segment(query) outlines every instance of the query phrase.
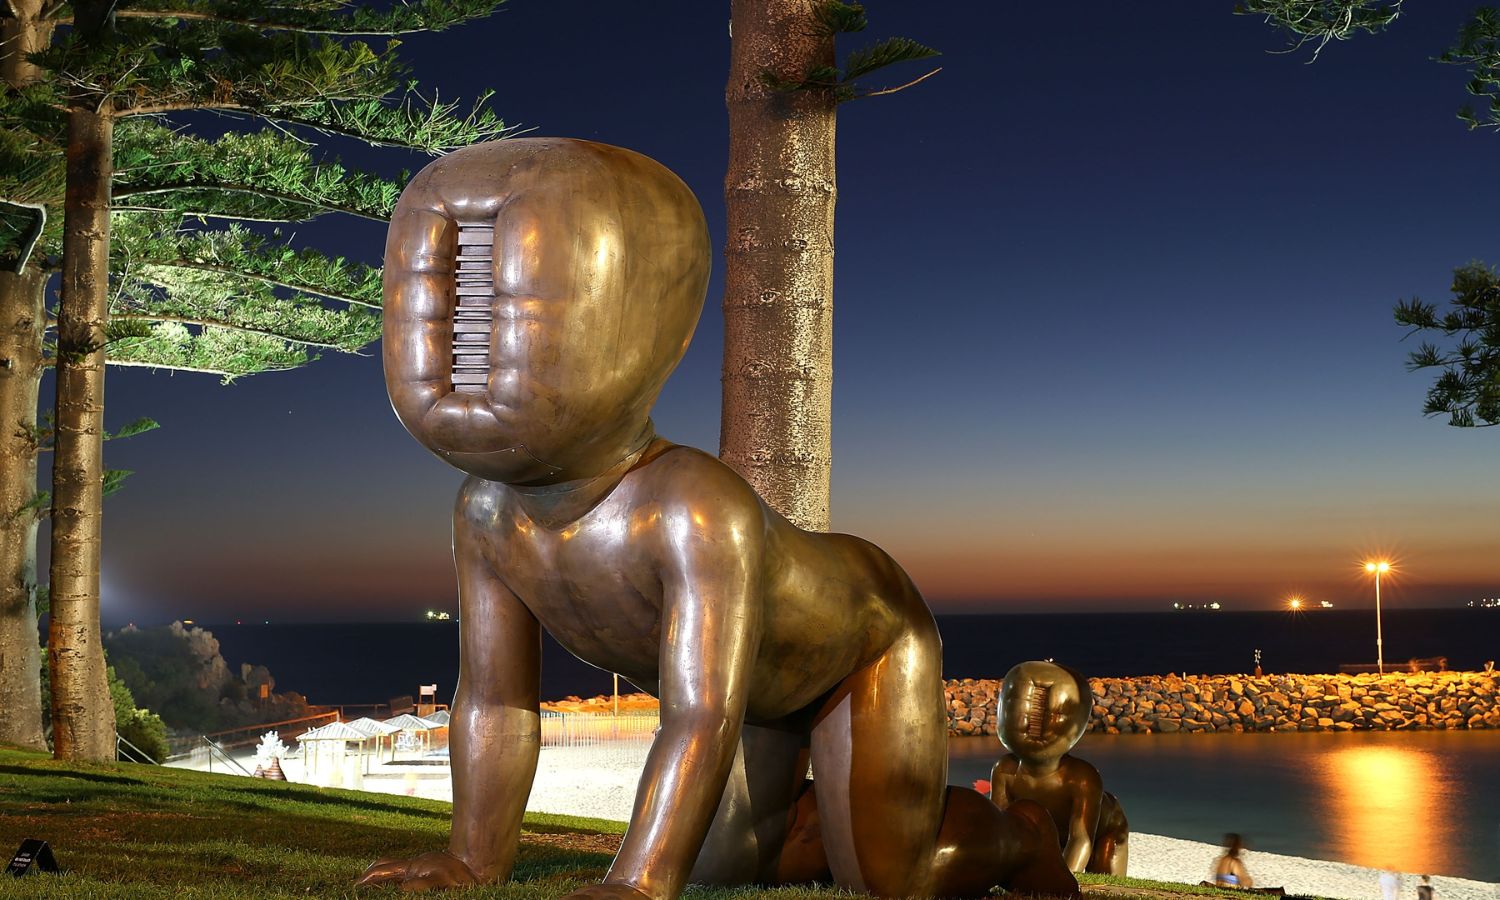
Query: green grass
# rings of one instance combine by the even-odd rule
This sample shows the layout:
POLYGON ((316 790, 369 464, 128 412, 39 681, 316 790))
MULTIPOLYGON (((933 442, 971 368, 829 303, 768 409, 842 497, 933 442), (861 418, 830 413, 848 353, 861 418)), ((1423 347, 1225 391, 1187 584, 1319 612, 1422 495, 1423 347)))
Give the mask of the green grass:
MULTIPOLYGON (((37 753, 0 749, 0 853, 10 854, 27 837, 45 838, 52 846, 64 875, 29 874, 19 879, 0 876, 0 897, 137 898, 194 897, 233 898, 354 897, 353 880, 376 857, 413 855, 446 846, 450 809, 447 804, 414 798, 329 789, 133 764, 99 765, 63 764, 37 753)), ((460 891, 450 896, 550 900, 604 876, 611 854, 557 845, 556 835, 590 835, 623 833, 623 823, 529 813, 512 884, 460 891)), ((851 896, 832 889, 787 888, 772 890, 750 888, 690 890, 694 900, 758 897, 810 900, 851 896)), ((359 897, 395 896, 395 888, 360 889, 359 897)), ((1186 895, 1214 893, 1209 889, 1163 886, 1186 895)))

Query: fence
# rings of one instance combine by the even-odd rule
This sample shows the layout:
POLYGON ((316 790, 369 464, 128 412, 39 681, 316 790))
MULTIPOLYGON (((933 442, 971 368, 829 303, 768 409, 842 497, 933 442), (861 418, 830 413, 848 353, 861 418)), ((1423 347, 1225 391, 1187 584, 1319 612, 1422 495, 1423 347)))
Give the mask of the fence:
POLYGON ((339 714, 336 710, 310 716, 276 722, 253 724, 206 734, 172 738, 169 742, 171 753, 170 758, 174 758, 194 750, 201 746, 200 739, 207 739, 224 750, 257 745, 265 732, 276 730, 283 741, 289 742, 304 732, 339 720, 339 714))
POLYGON ((628 758, 643 757, 659 726, 659 713, 655 709, 624 712, 618 715, 548 712, 541 713, 541 747, 546 748, 589 748, 598 753, 613 757, 628 758))

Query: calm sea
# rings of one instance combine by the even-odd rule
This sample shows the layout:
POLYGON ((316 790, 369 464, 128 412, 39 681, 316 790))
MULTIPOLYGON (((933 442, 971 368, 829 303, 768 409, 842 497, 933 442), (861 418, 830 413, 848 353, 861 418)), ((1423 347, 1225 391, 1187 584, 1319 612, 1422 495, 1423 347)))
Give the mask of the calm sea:
MULTIPOLYGON (((1229 830, 1244 834, 1251 849, 1395 870, 1410 874, 1442 874, 1500 883, 1500 731, 1159 735, 1087 735, 1073 752, 1099 768, 1106 787, 1118 796, 1134 831, 1215 843, 1229 830)), ((951 743, 950 782, 963 785, 987 777, 1000 751, 997 740, 965 737, 951 743)), ((1211 852, 1202 861, 1206 878, 1215 857, 1211 852)))
MULTIPOLYGON (((1500 731, 1345 734, 1087 736, 1076 752, 1100 768, 1107 786, 1120 797, 1134 830, 1215 843, 1226 830, 1246 834, 1253 849, 1374 866, 1500 882, 1500 731)), ((1258 648, 1266 672, 1330 672, 1341 663, 1374 661, 1373 611, 1320 610, 1306 613, 1215 613, 941 616, 947 677, 998 677, 1020 660, 1053 657, 1092 675, 1247 672, 1258 648)), ((458 669, 455 623, 211 626, 229 663, 266 664, 280 689, 302 692, 317 704, 373 703, 416 692, 417 684, 438 682, 440 698, 451 696, 458 669)), ((1500 610, 1396 610, 1385 612, 1386 661, 1446 655, 1452 668, 1477 668, 1500 655, 1500 610)), ((611 676, 579 662, 549 640, 544 649, 544 696, 608 693, 611 676)), ((962 785, 987 776, 1000 748, 992 738, 954 741, 949 781, 962 785)))
MULTIPOLYGON (((959 615, 938 616, 944 641, 945 675, 950 678, 1002 676, 1013 664, 1029 659, 1054 658, 1095 677, 1175 673, 1219 674, 1251 671, 1258 648, 1266 672, 1322 673, 1336 671, 1340 663, 1375 662, 1375 624, 1373 611, 1317 610, 1296 614, 1280 612, 1188 612, 1113 614, 959 615)), ((364 704, 415 693, 417 685, 437 682, 441 697, 451 697, 458 673, 458 624, 418 622, 409 624, 209 625, 232 669, 245 662, 268 666, 280 690, 294 690, 321 704, 364 704)), ((1500 656, 1500 609, 1395 609, 1384 612, 1385 657, 1388 663, 1419 657, 1447 656, 1451 668, 1475 669, 1500 656)), ((610 691, 611 676, 575 659, 548 638, 544 647, 543 697, 584 696, 610 691)))

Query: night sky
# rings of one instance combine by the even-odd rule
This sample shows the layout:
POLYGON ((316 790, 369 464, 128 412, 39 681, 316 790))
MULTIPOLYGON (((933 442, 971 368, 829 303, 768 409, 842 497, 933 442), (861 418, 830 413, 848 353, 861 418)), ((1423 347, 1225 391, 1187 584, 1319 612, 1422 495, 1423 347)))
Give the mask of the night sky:
MULTIPOLYGON (((1500 134, 1469 132, 1457 118, 1466 73, 1432 59, 1451 43, 1467 8, 1447 3, 1414 6, 1390 33, 1330 46, 1313 66, 1256 18, 1232 15, 1233 2, 1086 5, 873 2, 869 38, 903 34, 943 50, 942 73, 905 93, 846 104, 839 110, 833 524, 890 550, 940 611, 1160 610, 1176 600, 1268 609, 1294 593, 1352 608, 1373 603, 1359 560, 1379 551, 1399 562, 1385 596, 1392 605, 1450 605, 1500 593, 1500 508, 1495 489, 1500 432, 1457 429, 1419 415, 1429 376, 1409 374, 1391 305, 1409 295, 1445 302, 1453 267, 1477 258, 1499 263, 1500 134)), ((109 424, 152 415, 162 430, 108 446, 107 463, 137 473, 107 505, 103 599, 106 622, 400 620, 455 603, 449 549, 450 509, 461 476, 421 450, 396 421, 385 396, 377 347, 367 357, 328 357, 301 371, 252 377, 226 387, 211 377, 110 369, 109 424)), ((494 87, 496 110, 534 134, 585 137, 639 150, 678 172, 703 201, 716 248, 723 244, 728 4, 517 1, 490 21, 404 42, 423 85, 455 100, 494 87)), ((656 408, 658 430, 678 442, 717 449, 722 263, 719 259, 694 343, 656 408)), ((332 218, 298 227, 298 239, 378 265, 384 227, 332 218)), ((343 159, 394 173, 426 159, 338 144, 343 159)))

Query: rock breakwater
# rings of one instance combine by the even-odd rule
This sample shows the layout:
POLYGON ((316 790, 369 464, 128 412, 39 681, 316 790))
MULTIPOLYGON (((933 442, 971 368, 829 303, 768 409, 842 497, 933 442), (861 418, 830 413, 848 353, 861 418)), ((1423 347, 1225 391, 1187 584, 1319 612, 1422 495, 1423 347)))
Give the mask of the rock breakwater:
MULTIPOLYGON (((1347 675, 1165 676, 1089 679, 1094 706, 1089 730, 1102 733, 1265 732, 1500 728, 1500 672, 1434 672, 1347 675)), ((950 733, 958 736, 993 735, 1000 681, 992 679, 963 679, 944 682, 950 733)))

